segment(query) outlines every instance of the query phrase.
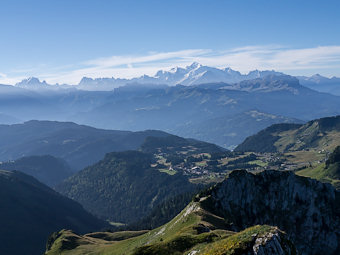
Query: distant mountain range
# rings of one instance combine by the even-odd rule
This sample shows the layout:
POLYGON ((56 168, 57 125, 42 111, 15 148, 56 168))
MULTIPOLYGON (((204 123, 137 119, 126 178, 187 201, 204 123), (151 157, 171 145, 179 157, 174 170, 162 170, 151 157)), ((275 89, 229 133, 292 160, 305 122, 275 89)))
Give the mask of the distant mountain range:
MULTIPOLYGON (((109 78, 94 78, 84 77, 75 88, 86 90, 112 90, 115 88, 128 84, 155 84, 173 86, 178 84, 185 85, 194 85, 206 83, 214 83, 218 82, 231 83, 236 83, 244 80, 248 80, 258 78, 262 78, 269 75, 282 75, 283 73, 272 71, 261 71, 257 70, 249 72, 248 74, 244 75, 237 71, 235 71, 230 68, 220 69, 202 65, 195 62, 185 68, 175 67, 168 71, 160 70, 153 76, 144 75, 140 77, 131 79, 109 78)), ((66 84, 62 85, 57 84, 52 86, 44 81, 41 82, 37 77, 31 77, 20 82, 14 85, 26 89, 36 90, 43 89, 69 88, 66 84)))
POLYGON ((318 74, 316 74, 310 77, 303 76, 299 76, 297 77, 302 85, 308 87, 317 91, 328 93, 336 95, 340 95, 340 78, 336 77, 329 78, 322 76, 318 74))
POLYGON ((273 71, 253 71, 246 74, 242 74, 229 68, 219 69, 194 63, 184 68, 177 67, 167 71, 160 70, 153 76, 144 76, 131 79, 101 78, 83 78, 78 85, 51 85, 36 78, 25 79, 14 86, 0 85, 0 123, 7 124, 17 123, 34 119, 47 120, 70 121, 99 128, 140 131, 138 130, 156 129, 182 136, 189 137, 215 143, 226 148, 232 149, 240 143, 248 136, 254 134, 264 128, 276 123, 300 123, 322 117, 340 114, 340 98, 327 93, 338 94, 340 78, 334 77, 330 79, 319 75, 308 77, 301 76, 297 78, 273 71))
MULTIPOLYGON (((274 75, 270 72, 256 72, 260 78, 245 80, 233 84, 220 82, 191 85, 179 85, 173 86, 154 84, 129 84, 116 88, 112 91, 93 91, 77 90, 74 86, 69 89, 54 89, 29 90, 21 87, 25 85, 10 86, 0 85, 0 119, 5 123, 12 123, 26 121, 34 119, 47 120, 70 121, 99 128, 136 131, 151 129, 157 129, 177 135, 193 138, 215 143, 226 148, 232 149, 247 137, 272 124, 283 122, 303 122, 322 117, 340 114, 340 98, 331 94, 318 92, 301 85, 297 78, 278 73, 274 75), (209 132, 212 127, 217 132, 209 132)), ((195 64, 190 71, 195 72, 203 67, 195 64)), ((37 79, 31 79, 25 82, 26 87, 32 82, 37 79)), ((46 83, 42 82, 39 86, 47 87, 46 83)), ((17 155, 21 157, 26 155, 17 155)))
MULTIPOLYGON (((129 79, 110 77, 112 78, 95 78, 83 77, 79 83, 75 86, 65 84, 61 85, 59 84, 51 85, 44 81, 40 81, 37 77, 32 77, 23 80, 14 86, 31 90, 47 90, 70 89, 77 89, 95 91, 109 91, 115 88, 129 84, 152 84, 173 86, 178 84, 188 86, 209 83, 217 83, 221 82, 231 84, 238 83, 242 81, 263 78, 270 75, 284 75, 283 73, 272 70, 261 71, 257 70, 251 71, 247 74, 243 74, 228 67, 221 69, 202 65, 195 62, 185 68, 175 67, 168 71, 162 70, 159 71, 153 76, 144 75, 140 77, 129 79)), ((340 78, 335 77, 329 78, 317 74, 310 77, 302 76, 297 76, 301 84, 305 86, 321 92, 325 92, 337 95, 340 95, 340 78)))
POLYGON ((91 125, 99 125, 103 128, 108 128, 140 130, 154 128, 183 136, 190 137, 216 143, 227 148, 235 146, 252 133, 255 133, 270 123, 275 124, 279 118, 285 122, 306 121, 315 118, 340 114, 340 101, 339 97, 324 93, 317 92, 300 85, 297 79, 290 76, 282 75, 278 76, 268 76, 231 85, 224 83, 218 83, 188 86, 175 86, 164 88, 145 87, 134 90, 129 86, 136 87, 132 85, 119 88, 114 91, 107 103, 88 111, 72 117, 74 121, 91 125), (224 130, 218 136, 213 132, 208 132, 208 136, 203 134, 209 125, 215 129, 224 130), (267 116, 267 118, 251 118, 244 112, 252 112, 256 111, 258 115, 267 116), (232 120, 227 125, 224 121, 232 120), (248 121, 247 125, 242 124, 248 121))

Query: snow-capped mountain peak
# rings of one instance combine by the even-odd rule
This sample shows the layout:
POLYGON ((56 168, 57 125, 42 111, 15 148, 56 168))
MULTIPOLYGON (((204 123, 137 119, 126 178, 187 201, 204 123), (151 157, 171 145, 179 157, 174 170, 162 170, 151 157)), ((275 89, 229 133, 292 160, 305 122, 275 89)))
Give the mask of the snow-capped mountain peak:
POLYGON ((222 69, 214 67, 205 66, 194 61, 193 63, 183 68, 181 67, 174 67, 167 71, 165 70, 158 70, 154 76, 149 76, 145 75, 137 78, 129 79, 117 79, 111 78, 105 79, 101 78, 99 79, 83 78, 79 84, 81 89, 91 90, 100 88, 105 90, 110 88, 113 89, 124 84, 130 83, 149 84, 160 84, 172 86, 177 84, 186 85, 196 85, 204 83, 214 83, 218 82, 231 83, 236 83, 245 80, 254 79, 277 73, 273 71, 260 71, 256 70, 246 75, 244 75, 239 72, 234 70, 229 67, 222 69))
POLYGON ((172 86, 177 84, 186 85, 196 85, 204 83, 217 83, 222 82, 231 84, 246 80, 264 77, 268 75, 279 74, 273 71, 260 71, 256 70, 251 72, 247 75, 244 75, 239 72, 234 70, 229 67, 222 69, 213 67, 205 66, 197 62, 195 62, 185 67, 175 67, 168 70, 158 70, 154 76, 148 76, 146 75, 128 80, 128 79, 101 78, 93 79, 84 77, 79 84, 79 88, 88 90, 99 89, 113 89, 119 86, 130 83, 149 84, 160 84, 172 86))
POLYGON ((197 69, 203 66, 201 64, 197 62, 193 62, 191 65, 186 67, 186 69, 190 70, 197 69))
MULTIPOLYGON (((203 65, 197 62, 193 62, 193 63, 184 67, 175 67, 168 70, 158 70, 154 76, 145 75, 135 78, 129 79, 113 78, 115 77, 107 78, 95 78, 83 77, 76 87, 77 89, 88 90, 112 90, 115 88, 129 84, 145 84, 150 85, 154 84, 171 86, 179 84, 184 85, 193 85, 215 83, 221 83, 234 84, 242 81, 260 78, 262 78, 273 75, 283 75, 283 73, 275 72, 274 70, 262 71, 257 70, 251 71, 247 74, 242 74, 238 71, 236 71, 229 67, 221 68, 212 67, 203 65)), ((31 77, 16 84, 15 86, 33 90, 44 89, 58 89, 62 87, 58 85, 50 85, 44 81, 41 81, 37 78, 31 77)), ((311 77, 305 77, 306 80, 308 78, 317 80, 325 77, 319 75, 315 75, 311 77)), ((73 87, 65 85, 65 89, 73 87)))
POLYGON ((38 78, 34 77, 30 77, 26 79, 25 79, 20 82, 16 83, 15 86, 23 88, 27 88, 31 89, 44 87, 46 86, 50 86, 45 82, 47 81, 43 81, 41 82, 38 78))

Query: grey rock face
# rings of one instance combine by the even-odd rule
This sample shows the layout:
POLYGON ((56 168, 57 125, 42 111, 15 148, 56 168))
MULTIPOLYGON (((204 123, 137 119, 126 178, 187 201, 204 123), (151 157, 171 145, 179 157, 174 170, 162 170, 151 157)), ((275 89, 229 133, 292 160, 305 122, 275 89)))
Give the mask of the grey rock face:
MULTIPOLYGON (((339 238, 340 231, 338 202, 339 200, 339 193, 329 184, 325 184, 309 178, 297 176, 292 172, 266 171, 257 174, 253 174, 245 171, 233 171, 226 180, 216 186, 211 192, 211 196, 210 201, 220 214, 224 216, 228 221, 232 230, 238 231, 257 224, 265 224, 277 226, 282 230, 286 232, 301 254, 323 254, 326 249, 328 254, 336 254, 339 248, 339 238)), ((254 253, 257 254, 281 254, 278 250, 277 253, 254 253)), ((275 247, 275 237, 270 243, 275 247)), ((257 252, 262 252, 259 245, 257 252)))
POLYGON ((277 229, 276 229, 272 232, 270 232, 261 237, 257 237, 253 246, 253 254, 256 255, 285 255, 296 254, 296 250, 295 248, 288 245, 282 232, 281 232, 277 229))

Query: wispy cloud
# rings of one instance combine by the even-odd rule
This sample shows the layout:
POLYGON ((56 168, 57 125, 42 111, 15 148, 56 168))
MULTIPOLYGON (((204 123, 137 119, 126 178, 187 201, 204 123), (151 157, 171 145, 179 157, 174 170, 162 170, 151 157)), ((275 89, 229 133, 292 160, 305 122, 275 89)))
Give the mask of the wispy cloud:
POLYGON ((187 59, 189 60, 195 57, 203 57, 208 54, 212 52, 211 50, 197 49, 189 49, 191 50, 186 50, 170 52, 163 52, 159 53, 155 52, 152 52, 147 55, 141 56, 114 56, 107 58, 101 58, 85 62, 84 64, 97 66, 104 67, 112 67, 130 64, 134 64, 149 63, 160 61, 184 61, 187 59))
POLYGON ((272 69, 294 75, 300 74, 305 75, 310 75, 316 72, 329 76, 333 75, 340 76, 340 46, 324 46, 309 48, 291 48, 278 45, 255 46, 228 49, 224 51, 216 51, 209 49, 192 49, 168 52, 152 52, 142 55, 136 55, 114 56, 89 60, 82 63, 61 67, 52 67, 49 72, 40 73, 38 72, 13 72, 10 74, 4 74, 0 73, 0 83, 13 83, 21 78, 34 75, 51 83, 67 83, 76 84, 83 76, 94 77, 111 77, 128 78, 137 77, 145 74, 149 75, 153 75, 160 69, 169 69, 175 66, 185 67, 195 61, 202 64, 221 68, 224 67, 230 67, 241 72, 245 73, 255 69, 264 70, 272 69))
POLYGON ((8 75, 4 73, 0 73, 0 84, 14 84, 18 81, 24 78, 25 77, 20 76, 8 77, 8 75))

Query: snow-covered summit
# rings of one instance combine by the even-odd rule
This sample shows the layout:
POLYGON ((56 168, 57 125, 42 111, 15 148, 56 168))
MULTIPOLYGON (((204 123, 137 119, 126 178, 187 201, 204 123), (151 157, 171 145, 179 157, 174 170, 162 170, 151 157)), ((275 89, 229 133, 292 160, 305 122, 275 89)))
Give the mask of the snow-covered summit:
POLYGON ((15 86, 23 88, 31 89, 35 88, 39 88, 47 86, 49 86, 50 85, 45 82, 47 81, 43 81, 41 82, 38 78, 34 77, 30 77, 26 79, 25 79, 20 82, 16 83, 15 86))
MULTIPOLYGON (((239 72, 234 70, 229 67, 222 69, 206 66, 196 62, 193 62, 192 64, 185 67, 186 68, 176 67, 172 68, 168 71, 161 70, 157 72, 155 76, 151 77, 150 78, 153 83, 157 83, 171 85, 181 84, 182 85, 195 85, 205 83, 213 83, 217 82, 234 83, 239 82, 245 80, 259 78, 274 74, 279 75, 283 74, 273 71, 261 71, 255 70, 246 75, 244 75, 239 72)), ((139 82, 138 77, 133 81, 139 82)))
POLYGON ((23 89, 35 91, 40 92, 56 91, 61 90, 68 89, 72 89, 73 86, 67 85, 68 84, 63 84, 61 85, 57 83, 57 84, 52 85, 46 82, 45 80, 41 81, 38 78, 34 77, 30 77, 28 78, 23 80, 15 84, 14 86, 18 88, 23 88, 23 89))

